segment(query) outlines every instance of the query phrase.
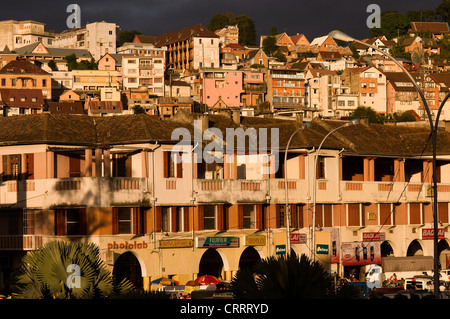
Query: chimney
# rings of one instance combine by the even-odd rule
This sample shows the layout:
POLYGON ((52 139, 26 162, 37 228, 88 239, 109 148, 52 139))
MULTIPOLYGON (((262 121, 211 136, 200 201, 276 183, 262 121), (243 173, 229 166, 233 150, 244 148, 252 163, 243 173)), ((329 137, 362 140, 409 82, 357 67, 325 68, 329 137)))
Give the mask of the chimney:
POLYGON ((241 121, 240 116, 241 118, 240 110, 233 110, 232 113, 232 119, 234 124, 239 125, 240 125, 240 119, 241 121))

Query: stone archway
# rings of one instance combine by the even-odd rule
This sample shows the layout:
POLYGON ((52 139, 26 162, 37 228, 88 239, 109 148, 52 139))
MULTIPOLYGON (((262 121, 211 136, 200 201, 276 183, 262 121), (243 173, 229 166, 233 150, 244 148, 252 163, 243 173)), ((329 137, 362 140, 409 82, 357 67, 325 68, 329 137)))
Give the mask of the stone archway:
POLYGON ((198 276, 207 275, 211 275, 217 277, 221 277, 224 269, 224 264, 223 260, 221 256, 217 250, 213 248, 208 248, 203 254, 200 261, 199 265, 199 269, 198 276))
POLYGON ((405 256, 423 256, 424 254, 423 248, 419 241, 417 240, 413 240, 409 245, 407 251, 407 255, 405 256))
POLYGON ((131 252, 125 252, 118 257, 114 264, 113 272, 113 276, 116 283, 121 281, 126 278, 137 288, 143 288, 143 277, 142 272, 141 265, 137 257, 131 252))
POLYGON ((393 248, 390 242, 388 241, 383 241, 380 246, 381 253, 381 257, 384 257, 395 256, 393 248))
POLYGON ((249 246, 242 253, 239 262, 239 269, 250 268, 252 268, 257 262, 261 260, 261 257, 257 250, 253 247, 249 246))

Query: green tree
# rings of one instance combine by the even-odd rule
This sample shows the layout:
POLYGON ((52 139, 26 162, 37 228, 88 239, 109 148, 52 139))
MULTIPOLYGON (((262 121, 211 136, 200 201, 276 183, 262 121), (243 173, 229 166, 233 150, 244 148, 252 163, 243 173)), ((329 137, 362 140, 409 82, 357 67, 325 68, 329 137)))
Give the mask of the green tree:
POLYGON ((266 36, 263 41, 262 46, 263 51, 269 56, 271 56, 278 50, 278 46, 276 44, 276 39, 274 36, 270 35, 268 36, 266 36))
POLYGON ((379 123, 382 121, 381 120, 379 116, 374 109, 370 107, 360 106, 359 105, 352 113, 349 117, 349 119, 357 119, 368 118, 369 123, 379 123))
POLYGON ((450 59, 450 36, 447 34, 446 33, 442 39, 437 41, 437 43, 440 49, 440 53, 439 56, 444 59, 450 59))
POLYGON ((58 71, 58 68, 55 61, 53 60, 52 60, 48 62, 48 67, 50 67, 52 71, 58 71))
POLYGON ((134 287, 128 280, 124 280, 116 285, 109 271, 100 257, 100 251, 98 246, 92 243, 82 243, 58 241, 52 241, 38 249, 30 252, 23 257, 21 270, 16 278, 18 289, 17 297, 27 299, 90 299, 105 298, 119 295, 134 291, 134 287), (69 265, 76 265, 79 269, 79 282, 72 277, 78 274, 68 270, 69 265))
POLYGON ((256 45, 257 36, 256 35, 256 29, 254 20, 250 17, 246 15, 239 15, 236 19, 239 30, 239 44, 252 46, 256 45))
POLYGON ((241 15, 237 16, 231 12, 226 12, 213 15, 208 24, 208 29, 213 32, 217 30, 225 27, 228 25, 238 25, 239 33, 239 44, 244 45, 256 45, 256 30, 254 20, 246 15, 241 15))
POLYGON ((207 27, 210 31, 215 32, 215 31, 225 27, 228 25, 232 25, 232 20, 236 18, 229 15, 223 13, 221 14, 214 14, 209 23, 207 27))
POLYGON ((443 21, 450 23, 450 0, 443 0, 440 5, 436 8, 436 15, 440 17, 443 21))
POLYGON ((399 42, 390 49, 390 53, 393 57, 400 58, 404 59, 411 60, 411 53, 405 51, 405 46, 401 44, 403 40, 403 38, 400 38, 399 42))
POLYGON ((332 280, 329 274, 318 262, 312 261, 304 254, 300 257, 292 251, 289 256, 281 255, 277 257, 270 257, 261 260, 255 264, 253 268, 241 268, 236 274, 231 283, 231 289, 235 297, 239 299, 309 299, 344 298, 357 298, 358 294, 357 290, 351 286, 347 285, 339 288, 335 291, 332 280))
POLYGON ((136 30, 123 30, 123 31, 119 33, 118 41, 120 45, 126 42, 132 42, 135 36, 137 35, 141 35, 141 32, 140 32, 136 30))
POLYGON ((286 62, 287 60, 286 56, 284 55, 286 54, 282 54, 284 53, 280 51, 282 50, 278 50, 274 53, 273 57, 274 56, 278 62, 286 62))
POLYGON ((74 70, 93 70, 98 69, 98 66, 94 59, 89 60, 91 61, 83 60, 77 63, 77 58, 75 54, 71 54, 71 55, 65 57, 66 63, 67 61, 68 69, 69 71, 74 70))
POLYGON ((393 115, 393 120, 397 122, 411 122, 416 121, 416 117, 412 111, 405 111, 403 112, 395 112, 393 115))
POLYGON ((372 37, 376 37, 384 35, 388 39, 392 39, 399 36, 406 36, 410 24, 406 15, 402 13, 395 11, 387 11, 381 13, 381 28, 374 28, 370 29, 370 33, 372 37))

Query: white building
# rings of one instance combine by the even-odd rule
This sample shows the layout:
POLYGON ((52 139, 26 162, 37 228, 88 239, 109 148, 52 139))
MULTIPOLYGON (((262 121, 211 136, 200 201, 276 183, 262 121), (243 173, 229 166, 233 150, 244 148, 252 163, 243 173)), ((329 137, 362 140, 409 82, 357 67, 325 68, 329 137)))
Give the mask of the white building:
POLYGON ((147 88, 150 94, 161 96, 164 96, 164 72, 165 68, 164 61, 164 51, 154 51, 156 55, 140 56, 122 56, 122 69, 123 89, 147 88))
POLYGON ((6 46, 12 50, 13 49, 37 42, 42 42, 43 44, 51 46, 53 43, 55 36, 55 34, 51 32, 46 32, 44 29, 46 24, 31 20, 18 21, 14 20, 6 20, 4 21, 0 21, 0 49, 2 49, 6 46))
POLYGON ((90 51, 96 61, 107 53, 114 54, 116 53, 116 31, 117 25, 114 23, 108 23, 104 21, 100 22, 89 23, 82 27, 66 30, 61 33, 56 35, 55 38, 54 45, 63 48, 71 48, 86 49, 90 51))

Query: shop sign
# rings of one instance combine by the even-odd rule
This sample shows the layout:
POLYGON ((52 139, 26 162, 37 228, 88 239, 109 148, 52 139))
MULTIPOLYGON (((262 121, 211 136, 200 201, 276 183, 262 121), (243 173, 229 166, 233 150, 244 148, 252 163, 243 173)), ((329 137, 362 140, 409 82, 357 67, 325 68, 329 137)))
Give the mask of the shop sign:
POLYGON ((116 243, 116 241, 111 242, 113 243, 107 243, 107 250, 114 249, 144 249, 148 248, 148 244, 144 241, 140 242, 132 241, 134 242, 128 242, 126 241, 122 243, 116 243))
POLYGON ((306 244, 306 234, 296 233, 291 233, 290 236, 290 240, 291 244, 306 244))
POLYGON ((166 248, 185 248, 192 247, 193 245, 193 240, 191 239, 181 239, 179 240, 160 240, 159 243, 159 248, 163 249, 166 248))
POLYGON ((211 248, 212 247, 217 248, 238 247, 239 247, 239 238, 237 237, 197 237, 197 247, 211 248))
POLYGON ((374 241, 369 242, 356 242, 342 243, 342 263, 344 266, 361 265, 377 264, 381 264, 381 255, 380 242, 374 241))
POLYGON ((245 245, 248 246, 265 246, 266 244, 266 236, 262 235, 251 235, 245 237, 245 245))
MULTIPOLYGON (((430 228, 431 229, 422 229, 422 240, 433 240, 434 238, 434 229, 430 228)), ((444 239, 445 237, 445 232, 443 228, 439 228, 441 229, 438 229, 438 239, 444 239)))
POLYGON ((363 232, 362 235, 362 241, 384 241, 385 239, 385 233, 383 232, 363 232))
POLYGON ((317 244, 316 247, 316 254, 319 254, 328 255, 329 251, 329 245, 319 244, 317 244))
POLYGON ((276 255, 286 254, 286 245, 276 245, 275 247, 276 255))

